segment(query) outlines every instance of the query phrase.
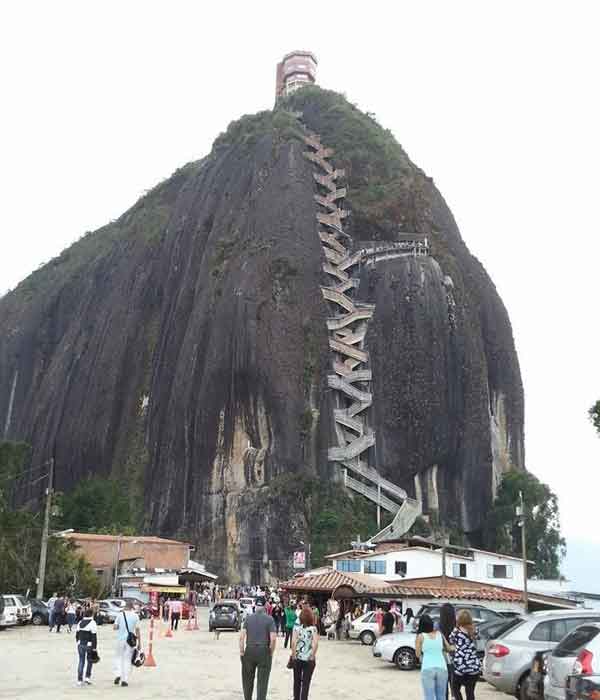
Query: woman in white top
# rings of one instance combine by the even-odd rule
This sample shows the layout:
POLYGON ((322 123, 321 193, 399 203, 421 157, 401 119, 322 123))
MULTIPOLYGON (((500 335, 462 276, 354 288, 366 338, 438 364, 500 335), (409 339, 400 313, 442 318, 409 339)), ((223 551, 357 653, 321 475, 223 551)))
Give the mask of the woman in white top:
POLYGON ((312 677, 316 663, 316 653, 318 648, 319 634, 315 624, 314 614, 308 605, 302 609, 298 625, 294 628, 291 647, 294 678, 294 700, 307 700, 312 677))
POLYGON ((76 609, 74 604, 72 600, 69 600, 67 604, 65 609, 67 625, 68 625, 68 632, 72 632, 72 628, 76 621, 76 609))

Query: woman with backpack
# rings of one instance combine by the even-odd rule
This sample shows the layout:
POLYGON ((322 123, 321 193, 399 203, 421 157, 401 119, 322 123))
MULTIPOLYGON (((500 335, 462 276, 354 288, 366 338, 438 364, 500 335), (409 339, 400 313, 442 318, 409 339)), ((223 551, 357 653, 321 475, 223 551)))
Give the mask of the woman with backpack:
POLYGON ((84 683, 84 669, 85 671, 85 685, 92 685, 91 676, 93 663, 98 660, 97 649, 97 628, 96 623, 93 618, 93 612, 91 608, 86 608, 80 621, 77 626, 75 638, 76 638, 78 657, 77 686, 81 687, 84 683))
POLYGON ((300 613, 299 625, 294 628, 292 640, 290 661, 293 668, 294 680, 294 700, 307 700, 312 677, 315 667, 319 638, 319 634, 315 624, 314 614, 307 604, 300 613))

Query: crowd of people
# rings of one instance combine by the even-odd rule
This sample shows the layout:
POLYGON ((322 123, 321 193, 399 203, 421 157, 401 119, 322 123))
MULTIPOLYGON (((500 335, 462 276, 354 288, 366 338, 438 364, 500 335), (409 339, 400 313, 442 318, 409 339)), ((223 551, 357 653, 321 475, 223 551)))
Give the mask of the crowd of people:
MULTIPOLYGON (((346 639, 352 622, 370 610, 374 610, 378 636, 411 629, 414 615, 410 606, 403 612, 401 606, 393 602, 371 606, 365 601, 356 602, 349 600, 320 602, 286 594, 279 589, 263 586, 220 587, 215 585, 208 585, 194 592, 194 603, 250 598, 253 604, 244 606, 240 644, 244 700, 251 700, 256 680, 258 700, 265 700, 271 671, 271 661, 278 637, 283 637, 283 648, 291 650, 287 667, 293 669, 294 685, 293 700, 307 700, 316 664, 316 657, 321 634, 333 639, 346 639)), ((434 622, 427 614, 419 617, 415 647, 421 667, 421 681, 425 700, 474 700, 476 684, 481 672, 481 665, 475 642, 476 632, 470 613, 465 610, 456 611, 449 602, 442 606, 439 621, 434 622)), ((77 685, 91 685, 93 666, 98 660, 96 615, 98 611, 93 602, 83 603, 55 593, 48 601, 50 633, 65 626, 70 633, 75 628, 77 659, 77 685)), ((114 685, 127 686, 132 666, 142 664, 140 621, 129 602, 114 623, 117 639, 114 655, 114 685)), ((173 630, 177 630, 184 602, 177 596, 160 600, 162 610, 173 630)))

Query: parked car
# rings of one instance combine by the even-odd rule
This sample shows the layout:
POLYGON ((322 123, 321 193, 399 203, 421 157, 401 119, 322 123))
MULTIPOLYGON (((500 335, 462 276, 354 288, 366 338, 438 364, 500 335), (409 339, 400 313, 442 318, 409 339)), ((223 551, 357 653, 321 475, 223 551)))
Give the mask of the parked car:
POLYGON ((96 621, 98 624, 109 623, 111 624, 115 622, 117 616, 122 613, 123 609, 121 606, 116 605, 109 600, 98 601, 98 612, 96 621))
POLYGON ((502 616, 501 618, 482 623, 477 626, 476 646, 478 654, 483 658, 488 640, 494 639, 503 634, 519 623, 519 618, 502 616))
POLYGON ((397 632, 395 633, 383 635, 377 639, 372 649, 373 656, 395 664, 401 670, 409 671, 418 667, 419 663, 416 656, 415 646, 416 640, 416 634, 411 632, 397 632))
POLYGON ((599 622, 581 625, 566 635, 547 657, 547 672, 544 687, 544 695, 547 700, 565 700, 567 680, 569 676, 573 671, 574 665, 581 651, 600 634, 600 621, 599 622))
POLYGON ((571 674, 568 679, 566 690, 566 696, 567 700, 598 700, 600 697, 600 634, 596 634, 580 651, 576 660, 571 674))
POLYGON ((31 607, 28 602, 24 597, 17 594, 4 594, 5 605, 9 607, 14 607, 16 610, 16 614, 17 624, 24 625, 30 622, 32 618, 32 614, 31 607))
POLYGON ((487 643, 483 667, 483 678, 499 690, 526 700, 527 696, 527 682, 535 654, 540 651, 554 648, 566 634, 582 624, 594 621, 600 621, 600 612, 580 610, 542 611, 517 618, 509 629, 499 634, 487 643))
POLYGON ((547 656, 553 650, 543 650, 535 653, 526 685, 526 693, 528 700, 544 700, 544 684, 547 668, 547 656))
POLYGON ((379 633, 375 612, 367 612, 367 613, 357 618, 351 623, 349 631, 349 637, 352 639, 359 639, 363 645, 373 645, 375 642, 379 633))
POLYGON ((0 619, 0 626, 3 628, 16 625, 18 624, 18 616, 17 618, 18 607, 17 602, 14 596, 6 595, 2 595, 3 609, 0 619))
MULTIPOLYGON (((506 621, 505 617, 495 611, 483 606, 466 604, 468 605, 456 605, 456 610, 466 610, 470 612, 476 627, 483 623, 494 621, 506 621)), ((421 606, 421 607, 412 621, 412 628, 413 632, 417 631, 421 616, 427 614, 433 619, 434 623, 439 621, 441 608, 443 603, 434 602, 421 606)))
POLYGON ((241 610, 236 601, 221 601, 213 606, 209 614, 209 632, 218 629, 231 629, 239 632, 241 624, 241 610))
POLYGON ((37 599, 29 599, 29 603, 32 611, 32 617, 31 621, 34 626, 49 625, 49 610, 47 604, 43 600, 37 599))

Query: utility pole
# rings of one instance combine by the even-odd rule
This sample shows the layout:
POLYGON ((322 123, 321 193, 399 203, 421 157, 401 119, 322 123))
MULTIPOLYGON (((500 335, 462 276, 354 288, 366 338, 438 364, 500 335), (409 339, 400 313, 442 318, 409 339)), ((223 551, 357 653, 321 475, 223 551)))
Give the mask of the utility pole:
POLYGON ((50 461, 48 484, 46 491, 46 499, 44 519, 41 543, 36 596, 39 600, 43 598, 44 591, 45 575, 47 555, 47 550, 49 535, 49 524, 51 512, 52 499, 54 475, 54 458, 52 457, 50 461))
POLYGON ((521 490, 519 493, 520 502, 517 511, 517 515, 520 516, 521 534, 521 541, 522 551, 524 583, 523 591, 524 609, 525 613, 529 613, 528 606, 528 588, 527 579, 528 575, 527 568, 526 532, 525 517, 525 511, 523 493, 521 490))

